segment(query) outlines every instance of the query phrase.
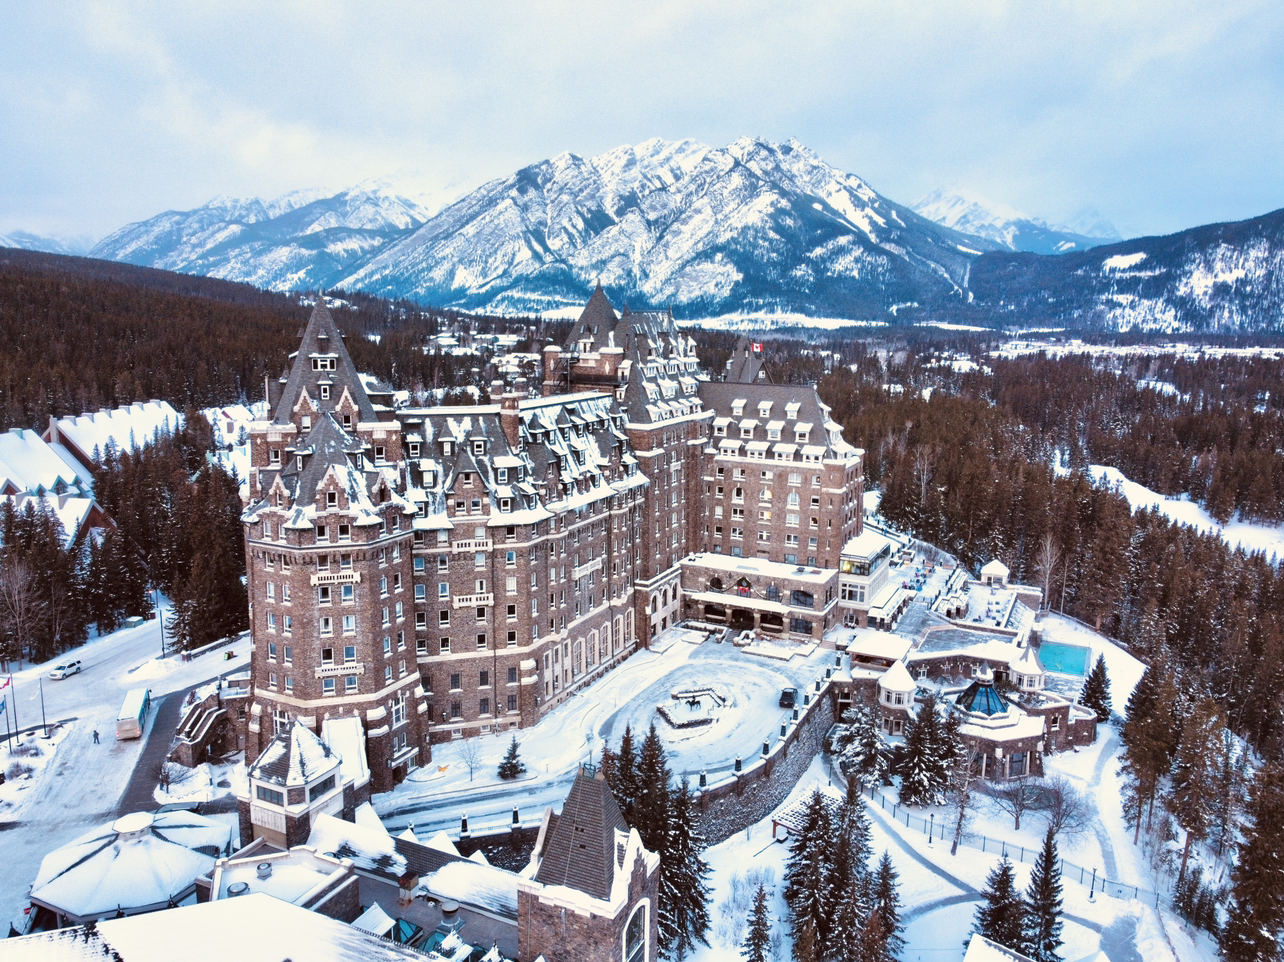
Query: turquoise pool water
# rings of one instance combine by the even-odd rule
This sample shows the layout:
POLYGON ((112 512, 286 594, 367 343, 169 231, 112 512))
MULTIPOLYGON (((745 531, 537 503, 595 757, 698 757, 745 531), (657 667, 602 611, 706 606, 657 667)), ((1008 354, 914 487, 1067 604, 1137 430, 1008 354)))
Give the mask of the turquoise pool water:
POLYGON ((1087 676, 1091 654, 1091 649, 1080 646, 1045 641, 1038 650, 1040 660, 1047 671, 1082 676, 1087 676))

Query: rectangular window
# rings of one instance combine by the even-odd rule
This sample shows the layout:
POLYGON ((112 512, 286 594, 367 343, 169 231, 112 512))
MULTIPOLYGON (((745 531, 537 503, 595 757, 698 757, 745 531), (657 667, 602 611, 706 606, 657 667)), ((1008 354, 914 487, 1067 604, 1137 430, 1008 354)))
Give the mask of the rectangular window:
POLYGON ((284 806, 285 802, 284 793, 258 784, 256 787, 256 796, 259 800, 264 801, 277 806, 284 806))
POLYGON ((485 650, 487 647, 487 637, 485 633, 478 633, 476 636, 476 646, 478 650, 485 650))
POLYGON ((439 641, 439 651, 443 654, 448 654, 450 651, 450 646, 451 642, 449 637, 441 637, 439 641))
POLYGON ((450 676, 449 686, 451 691, 461 690, 461 673, 451 673, 450 676))
POLYGON ((345 676, 345 692, 350 693, 355 693, 358 689, 358 679, 356 675, 345 676))
POLYGON ((486 715, 490 714, 490 700, 488 697, 484 697, 479 700, 479 713, 482 715, 486 715))
POLYGON ((322 681, 322 691, 323 695, 328 696, 334 695, 336 691, 334 678, 324 678, 322 681))
POLYGON ((343 633, 346 635, 350 635, 355 634, 356 628, 355 619, 355 615, 343 615, 343 633))
POLYGON ((488 670, 482 670, 479 674, 479 687, 484 688, 489 686, 490 682, 488 670))
POLYGON ((323 636, 330 636, 333 632, 333 626, 332 617, 325 616, 320 619, 320 634, 323 636))
POLYGON ((346 645, 344 648, 344 663, 352 663, 356 661, 356 649, 354 645, 346 645))

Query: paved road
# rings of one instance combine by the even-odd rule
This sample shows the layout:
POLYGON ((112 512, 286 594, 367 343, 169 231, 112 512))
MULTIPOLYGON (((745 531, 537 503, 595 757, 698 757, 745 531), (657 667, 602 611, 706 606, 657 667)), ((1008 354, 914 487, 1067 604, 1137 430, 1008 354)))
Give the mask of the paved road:
POLYGON ((139 757, 117 807, 117 815, 123 815, 140 811, 150 811, 158 807, 153 794, 158 781, 159 768, 168 755, 181 715, 185 698, 183 693, 173 693, 153 703, 151 725, 139 757))

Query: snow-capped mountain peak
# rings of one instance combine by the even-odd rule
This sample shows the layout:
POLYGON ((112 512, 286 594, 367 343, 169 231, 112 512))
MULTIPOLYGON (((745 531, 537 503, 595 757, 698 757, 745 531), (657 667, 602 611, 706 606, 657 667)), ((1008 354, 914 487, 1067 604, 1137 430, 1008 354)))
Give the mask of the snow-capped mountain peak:
POLYGON ((956 185, 933 191, 912 205, 912 209, 923 217, 956 230, 993 241, 1011 250, 1056 254, 1085 249, 1118 239, 1112 227, 1098 216, 1083 222, 1094 225, 1092 229, 1110 232, 1097 234, 1086 233, 1063 225, 1051 226, 1044 219, 1034 217, 1003 204, 992 201, 969 189, 956 185))

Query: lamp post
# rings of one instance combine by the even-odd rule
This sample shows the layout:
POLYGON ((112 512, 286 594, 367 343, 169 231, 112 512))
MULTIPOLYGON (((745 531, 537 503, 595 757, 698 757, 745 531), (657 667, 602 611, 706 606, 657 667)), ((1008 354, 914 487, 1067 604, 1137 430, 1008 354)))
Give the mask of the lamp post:
POLYGON ((163 615, 160 602, 161 598, 159 587, 155 587, 154 592, 156 603, 156 607, 157 617, 160 629, 160 642, 161 648, 160 657, 163 658, 166 652, 163 615))

